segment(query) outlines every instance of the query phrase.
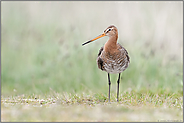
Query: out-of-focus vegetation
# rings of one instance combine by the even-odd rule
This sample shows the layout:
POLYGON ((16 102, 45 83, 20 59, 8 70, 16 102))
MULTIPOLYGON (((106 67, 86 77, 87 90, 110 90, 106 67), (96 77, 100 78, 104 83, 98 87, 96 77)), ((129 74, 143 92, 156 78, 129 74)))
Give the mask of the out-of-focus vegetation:
MULTIPOLYGON (((130 64, 127 70, 122 73, 120 88, 120 94, 122 94, 133 91, 137 93, 146 93, 170 95, 174 93, 178 95, 174 100, 183 96, 183 35, 183 6, 182 2, 120 2, 115 2, 105 1, 107 2, 87 1, 69 2, 65 1, 59 2, 4 2, 1 2, 1 81, 1 96, 3 96, 3 101, 6 97, 17 96, 22 94, 31 95, 52 95, 53 91, 57 93, 80 94, 84 93, 93 95, 100 94, 107 96, 108 90, 107 73, 98 69, 96 62, 98 51, 108 39, 107 36, 83 47, 81 44, 90 39, 102 33, 109 25, 113 24, 118 27, 119 35, 118 42, 127 49, 130 57, 130 64)), ((112 88, 111 94, 116 94, 116 87, 117 75, 111 74, 112 88)), ((6 111, 6 106, 2 109, 6 111)))
POLYGON ((157 122, 164 122, 168 121, 177 122, 182 122, 182 118, 183 114, 182 112, 183 106, 183 97, 180 97, 180 95, 176 94, 169 95, 165 94, 139 93, 133 91, 121 94, 119 103, 116 102, 116 97, 113 93, 111 103, 108 103, 108 96, 101 94, 96 94, 92 93, 88 95, 84 93, 82 94, 72 94, 64 93, 62 94, 54 93, 51 95, 42 96, 38 95, 23 95, 8 97, 2 97, 2 121, 25 121, 23 122, 32 121, 39 121, 52 122, 56 121, 60 122, 65 121, 110 121, 117 121, 126 122, 130 121, 134 122, 138 121, 157 122))

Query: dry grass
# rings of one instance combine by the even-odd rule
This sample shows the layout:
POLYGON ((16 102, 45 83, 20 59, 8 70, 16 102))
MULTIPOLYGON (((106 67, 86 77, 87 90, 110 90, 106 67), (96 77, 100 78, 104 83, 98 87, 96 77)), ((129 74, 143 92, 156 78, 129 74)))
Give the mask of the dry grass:
POLYGON ((66 94, 68 93, 43 96, 34 95, 30 96, 24 95, 11 97, 7 98, 2 97, 1 101, 2 103, 2 121, 12 121, 16 122, 29 121, 45 121, 49 122, 56 121, 60 122, 63 121, 133 121, 131 122, 140 121, 150 121, 154 122, 161 121, 177 121, 181 123, 183 114, 183 100, 182 95, 172 94, 174 95, 169 95, 165 94, 161 95, 135 93, 134 91, 129 93, 125 93, 120 95, 120 101, 118 104, 115 100, 116 96, 112 95, 111 103, 108 103, 107 97, 101 94, 95 95, 97 94, 83 94, 79 95, 75 94, 66 94))

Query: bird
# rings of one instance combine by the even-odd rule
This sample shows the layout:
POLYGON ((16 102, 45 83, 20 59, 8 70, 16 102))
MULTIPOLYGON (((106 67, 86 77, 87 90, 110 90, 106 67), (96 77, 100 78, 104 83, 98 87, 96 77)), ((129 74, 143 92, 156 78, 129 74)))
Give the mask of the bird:
POLYGON ((97 64, 99 69, 108 73, 108 80, 109 90, 108 97, 110 103, 110 87, 111 85, 110 74, 120 74, 118 75, 117 86, 117 102, 119 102, 119 86, 121 73, 128 68, 130 62, 130 58, 126 49, 118 43, 117 44, 118 34, 118 30, 116 26, 112 25, 110 25, 105 29, 103 33, 96 37, 91 40, 88 41, 82 44, 82 46, 94 41, 105 36, 108 36, 109 38, 107 42, 100 48, 97 59, 97 64))

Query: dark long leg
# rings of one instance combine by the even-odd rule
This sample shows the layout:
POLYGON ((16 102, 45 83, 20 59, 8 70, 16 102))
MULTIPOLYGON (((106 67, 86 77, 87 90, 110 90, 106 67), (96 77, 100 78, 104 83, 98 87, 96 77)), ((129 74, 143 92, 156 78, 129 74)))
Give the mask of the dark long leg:
POLYGON ((110 80, 110 76, 108 72, 108 78, 109 90, 109 96, 108 94, 109 98, 109 103, 110 101, 110 87, 111 83, 110 80))
POLYGON ((119 75, 117 82, 118 86, 117 84, 117 102, 119 102, 119 89, 120 77, 120 72, 119 75))

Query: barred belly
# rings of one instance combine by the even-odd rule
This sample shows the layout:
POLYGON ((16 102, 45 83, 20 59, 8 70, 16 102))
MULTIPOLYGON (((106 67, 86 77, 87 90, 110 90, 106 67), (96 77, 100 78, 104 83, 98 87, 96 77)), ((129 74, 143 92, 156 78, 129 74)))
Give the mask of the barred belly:
POLYGON ((106 60, 106 63, 104 59, 104 65, 103 63, 104 68, 104 72, 105 71, 109 73, 113 73, 114 74, 123 72, 128 66, 129 64, 129 62, 123 62, 126 61, 125 59, 123 60, 116 60, 118 61, 112 60, 114 61, 110 60, 106 60))

